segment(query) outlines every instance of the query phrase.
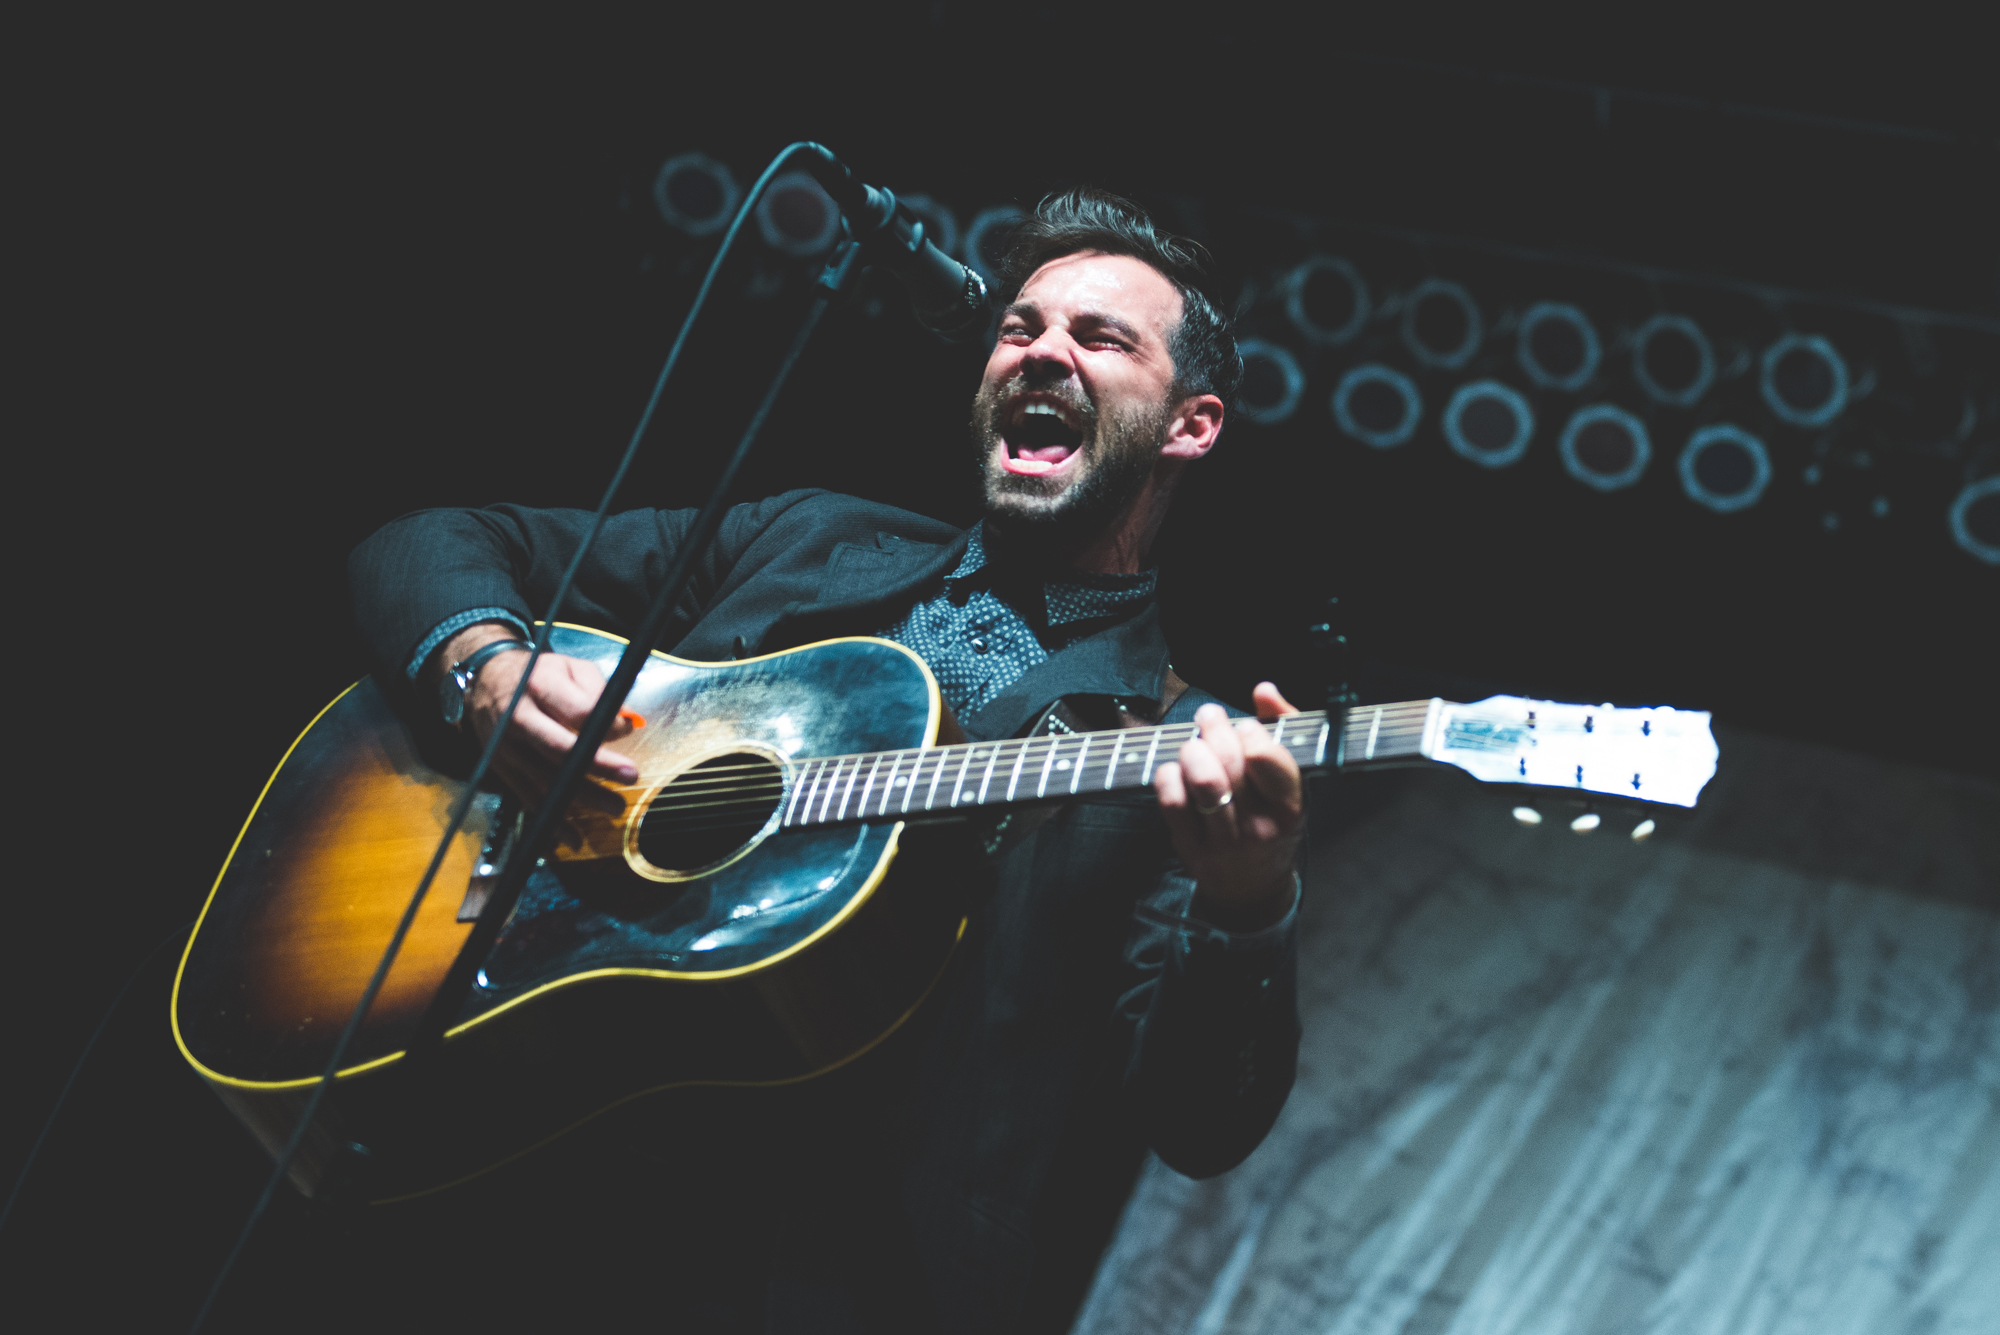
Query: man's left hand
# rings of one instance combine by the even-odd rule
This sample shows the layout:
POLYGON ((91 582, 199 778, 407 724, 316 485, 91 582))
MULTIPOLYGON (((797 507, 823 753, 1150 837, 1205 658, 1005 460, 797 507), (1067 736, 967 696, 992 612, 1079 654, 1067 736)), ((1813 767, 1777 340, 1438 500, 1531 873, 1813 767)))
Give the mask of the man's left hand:
POLYGON ((1264 682, 1253 693, 1258 718, 1231 721, 1221 705, 1204 705, 1194 717, 1200 733, 1182 746, 1178 762, 1159 766, 1153 783, 1176 850, 1198 885, 1192 914, 1228 931, 1250 931, 1273 925, 1291 908, 1298 850, 1304 827, 1304 787, 1297 762, 1261 725, 1300 711, 1286 701, 1272 683, 1264 682))

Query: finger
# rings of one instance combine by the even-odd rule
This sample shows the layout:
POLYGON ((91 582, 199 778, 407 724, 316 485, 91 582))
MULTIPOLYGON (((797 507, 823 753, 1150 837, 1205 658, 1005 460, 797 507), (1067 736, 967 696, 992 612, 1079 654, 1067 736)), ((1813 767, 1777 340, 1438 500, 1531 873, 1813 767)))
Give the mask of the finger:
POLYGON ((1245 788, 1255 791, 1257 810, 1275 817, 1280 833, 1288 834, 1296 830, 1303 816, 1303 780, 1295 759, 1281 747, 1269 742, 1267 737, 1265 746, 1246 756, 1245 788))
POLYGON ((1177 846, 1189 851, 1200 847, 1202 837, 1200 821, 1192 807, 1185 786, 1181 768, 1176 762, 1166 762, 1156 767, 1153 784, 1163 817, 1177 846))
POLYGON ((546 714, 572 731, 580 729, 597 703, 605 684, 593 665, 560 656, 548 656, 538 664, 530 684, 529 694, 546 714))
POLYGON ((1200 737, 1222 766, 1226 783, 1233 786, 1242 773, 1242 743, 1227 712, 1221 705, 1203 705, 1195 715, 1200 737))
POLYGON ((1202 822, 1207 837, 1227 843, 1234 841, 1237 831, 1237 814, 1233 808, 1234 795, 1230 778, 1212 747, 1201 737, 1184 743, 1179 754, 1182 777, 1195 812, 1202 822))
MULTIPOLYGON (((551 667, 546 677, 539 665, 529 695, 545 713, 572 734, 572 741, 598 703, 607 684, 595 665, 579 659, 558 656, 543 660, 551 667)), ((608 746, 601 746, 594 756, 591 773, 601 777, 629 783, 637 777, 637 766, 630 757, 608 746)), ((633 721, 621 710, 606 733, 608 738, 621 739, 635 732, 633 721)))
POLYGON ((1284 698, 1274 683, 1266 681, 1258 684, 1253 691, 1253 704, 1258 718, 1265 722, 1271 722, 1282 716, 1300 713, 1299 709, 1284 698))
POLYGON ((596 777, 629 784, 638 779, 638 766, 631 757, 608 746, 601 746, 593 759, 591 773, 596 777))
MULTIPOLYGON (((554 768, 565 759, 577 740, 575 733, 543 712, 532 699, 524 699, 515 716, 511 733, 520 737, 526 749, 551 765, 551 782, 554 768)), ((601 747, 594 757, 591 772, 597 776, 619 782, 631 783, 638 778, 638 768, 630 758, 608 747, 601 747)))

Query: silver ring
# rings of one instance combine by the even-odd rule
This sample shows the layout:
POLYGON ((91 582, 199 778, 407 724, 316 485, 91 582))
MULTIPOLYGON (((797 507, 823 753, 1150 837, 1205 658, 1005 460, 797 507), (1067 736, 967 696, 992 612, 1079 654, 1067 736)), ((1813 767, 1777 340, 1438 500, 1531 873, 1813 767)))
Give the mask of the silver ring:
POLYGON ((1225 793, 1214 805, 1204 805, 1197 803, 1196 808, 1199 813, 1205 816, 1214 815, 1233 801, 1233 790, 1225 793))

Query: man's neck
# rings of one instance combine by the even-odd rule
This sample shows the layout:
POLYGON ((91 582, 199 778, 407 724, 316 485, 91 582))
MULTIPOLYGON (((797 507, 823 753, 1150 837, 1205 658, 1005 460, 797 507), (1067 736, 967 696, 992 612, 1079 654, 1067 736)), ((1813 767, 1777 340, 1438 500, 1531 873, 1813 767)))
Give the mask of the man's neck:
POLYGON ((1147 559, 1166 512, 1170 489, 1155 478, 1105 526, 1083 535, 1063 531, 1061 527, 1026 525, 990 514, 985 517, 983 543, 990 559, 1044 569, 1050 579, 1064 572, 1105 575, 1136 575, 1148 568, 1147 559))

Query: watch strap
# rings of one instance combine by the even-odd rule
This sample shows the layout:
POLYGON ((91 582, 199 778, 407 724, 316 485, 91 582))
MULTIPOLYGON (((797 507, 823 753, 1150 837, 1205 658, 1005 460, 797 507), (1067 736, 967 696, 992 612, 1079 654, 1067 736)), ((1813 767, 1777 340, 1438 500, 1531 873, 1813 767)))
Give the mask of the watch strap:
POLYGON ((531 652, 534 646, 520 639, 509 638, 493 641, 482 646, 464 659, 450 665, 441 684, 446 696, 441 705, 446 724, 458 726, 463 718, 464 695, 483 666, 498 654, 512 650, 531 652))

